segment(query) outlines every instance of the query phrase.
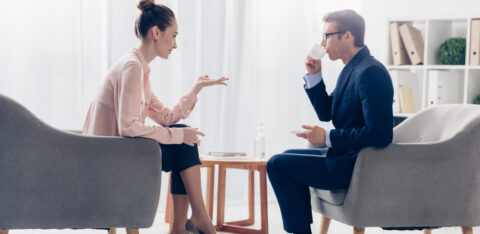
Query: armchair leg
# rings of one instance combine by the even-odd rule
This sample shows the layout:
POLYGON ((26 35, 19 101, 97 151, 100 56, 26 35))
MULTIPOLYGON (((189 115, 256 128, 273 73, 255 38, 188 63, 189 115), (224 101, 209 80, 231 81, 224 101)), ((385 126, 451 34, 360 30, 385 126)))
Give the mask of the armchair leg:
POLYGON ((364 234, 365 232, 365 228, 363 227, 354 227, 353 229, 353 233, 356 234, 364 234))
POLYGON ((139 234, 139 229, 132 229, 126 228, 126 233, 129 234, 139 234))
POLYGON ((325 216, 322 216, 321 220, 320 229, 320 234, 327 234, 328 232, 329 227, 331 220, 331 219, 325 216))
POLYGON ((432 234, 432 230, 430 229, 424 229, 424 234, 432 234))
POLYGON ((473 228, 471 227, 462 227, 462 233, 465 234, 473 234, 473 228))
POLYGON ((9 230, 0 230, 0 234, 8 234, 9 230))

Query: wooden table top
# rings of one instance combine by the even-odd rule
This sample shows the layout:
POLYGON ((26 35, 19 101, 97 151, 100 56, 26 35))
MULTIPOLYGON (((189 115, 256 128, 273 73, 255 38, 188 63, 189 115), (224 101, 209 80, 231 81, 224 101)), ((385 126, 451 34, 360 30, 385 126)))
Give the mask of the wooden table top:
POLYGON ((266 164, 268 160, 264 159, 264 160, 257 159, 249 156, 216 156, 204 155, 200 155, 200 159, 203 165, 217 164, 218 165, 266 165, 266 164))

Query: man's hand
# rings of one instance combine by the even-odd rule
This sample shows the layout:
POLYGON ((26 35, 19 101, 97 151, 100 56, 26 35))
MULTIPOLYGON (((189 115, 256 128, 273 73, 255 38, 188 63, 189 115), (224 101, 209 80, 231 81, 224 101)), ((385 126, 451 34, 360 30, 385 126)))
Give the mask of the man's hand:
POLYGON ((321 60, 316 60, 309 56, 306 57, 305 62, 306 68, 309 74, 313 74, 317 73, 321 71, 321 60))
POLYGON ((295 134, 299 137, 301 137, 307 139, 311 144, 316 145, 323 145, 325 144, 326 132, 324 129, 318 126, 316 126, 302 125, 302 128, 309 130, 301 133, 299 133, 295 134))

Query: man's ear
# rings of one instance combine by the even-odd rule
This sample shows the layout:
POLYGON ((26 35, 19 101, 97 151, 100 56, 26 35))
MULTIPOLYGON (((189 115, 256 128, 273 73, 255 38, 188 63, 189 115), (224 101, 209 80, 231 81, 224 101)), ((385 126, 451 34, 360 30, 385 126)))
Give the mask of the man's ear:
POLYGON ((348 30, 345 34, 345 38, 348 39, 350 39, 352 36, 351 32, 349 31, 348 30))

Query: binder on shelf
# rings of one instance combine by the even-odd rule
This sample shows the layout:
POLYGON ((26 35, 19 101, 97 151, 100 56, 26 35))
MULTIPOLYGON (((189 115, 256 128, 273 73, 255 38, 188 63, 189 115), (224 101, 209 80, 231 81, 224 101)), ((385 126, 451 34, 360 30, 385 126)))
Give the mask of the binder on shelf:
POLYGON ((408 57, 407 52, 401 39, 399 31, 399 23, 395 22, 390 24, 390 35, 391 49, 393 61, 393 65, 401 65, 410 64, 409 58, 408 57))
POLYGON ((480 49, 480 19, 476 19, 471 21, 471 27, 470 48, 470 65, 480 65, 480 53, 479 55, 480 49))
POLYGON ((398 92, 399 90, 399 95, 400 109, 402 113, 414 113, 416 112, 414 102, 412 91, 410 88, 406 87, 399 87, 398 92))
POLYGON ((420 31, 414 27, 410 25, 406 24, 402 24, 399 28, 400 35, 407 51, 410 60, 413 65, 421 64, 423 63, 424 51, 424 43, 423 38, 420 31))
POLYGON ((463 73, 458 72, 454 72, 435 70, 431 70, 428 74, 428 107, 441 104, 457 104, 462 103, 463 77, 463 73))

